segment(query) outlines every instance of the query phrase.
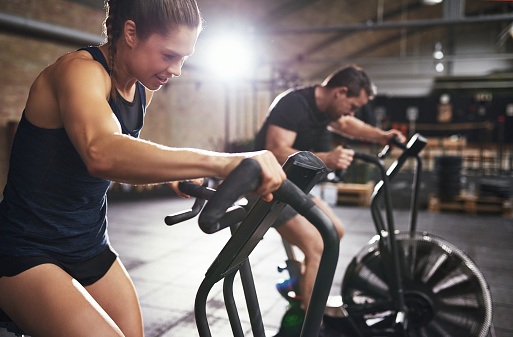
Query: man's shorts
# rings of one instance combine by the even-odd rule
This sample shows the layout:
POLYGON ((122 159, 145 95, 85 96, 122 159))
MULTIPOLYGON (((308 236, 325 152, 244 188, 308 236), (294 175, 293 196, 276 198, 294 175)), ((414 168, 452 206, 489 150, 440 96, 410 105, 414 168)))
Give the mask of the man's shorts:
POLYGON ((11 277, 19 274, 29 269, 42 264, 54 264, 62 269, 84 286, 93 284, 105 275, 115 261, 118 255, 108 246, 105 250, 88 260, 72 263, 60 261, 58 259, 46 256, 27 256, 22 257, 0 256, 0 277, 6 276, 11 277))

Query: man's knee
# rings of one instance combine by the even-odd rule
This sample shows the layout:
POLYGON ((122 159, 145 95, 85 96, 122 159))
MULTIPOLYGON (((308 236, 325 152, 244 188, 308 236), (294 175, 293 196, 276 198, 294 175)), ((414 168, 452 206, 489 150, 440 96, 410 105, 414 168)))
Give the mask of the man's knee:
POLYGON ((277 229, 281 236, 287 241, 300 249, 306 257, 304 258, 315 259, 319 258, 323 250, 323 246, 322 237, 315 227, 304 218, 299 215, 294 217, 278 228, 277 229))
POLYGON ((336 229, 340 240, 342 239, 345 233, 345 230, 343 224, 340 219, 336 218, 333 222, 334 225, 336 229))

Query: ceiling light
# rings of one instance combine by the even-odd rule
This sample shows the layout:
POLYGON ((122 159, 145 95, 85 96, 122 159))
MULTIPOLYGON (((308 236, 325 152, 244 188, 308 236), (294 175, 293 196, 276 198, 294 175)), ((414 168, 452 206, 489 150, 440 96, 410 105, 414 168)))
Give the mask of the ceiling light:
POLYGON ((428 5, 433 5, 438 4, 443 2, 443 0, 422 0, 423 4, 428 5))
POLYGON ((444 56, 442 49, 442 45, 441 42, 437 42, 434 47, 433 57, 437 60, 441 60, 444 56))
POLYGON ((226 79, 243 78, 251 75, 254 65, 254 51, 250 42, 251 39, 247 36, 240 36, 236 34, 223 34, 225 35, 212 36, 207 43, 205 53, 204 64, 216 75, 226 79))
POLYGON ((438 60, 442 59, 444 56, 443 52, 441 51, 436 51, 433 53, 433 57, 438 60))

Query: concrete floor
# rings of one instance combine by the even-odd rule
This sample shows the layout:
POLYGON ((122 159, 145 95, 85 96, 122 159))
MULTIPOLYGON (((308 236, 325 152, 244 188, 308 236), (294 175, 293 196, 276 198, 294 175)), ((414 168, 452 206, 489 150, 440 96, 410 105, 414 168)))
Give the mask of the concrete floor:
MULTIPOLYGON (((140 298, 144 319, 146 337, 187 337, 198 336, 194 322, 193 305, 196 291, 206 271, 228 238, 228 231, 210 235, 203 234, 194 219, 171 227, 165 225, 163 219, 165 215, 188 208, 192 205, 191 201, 174 197, 160 198, 141 200, 110 200, 108 213, 110 237, 113 246, 118 251, 134 282, 140 298)), ((419 214, 418 231, 427 231, 442 237, 467 252, 474 260, 485 276, 490 286, 494 305, 493 324, 489 337, 513 336, 513 291, 510 286, 513 282, 513 221, 496 215, 472 215, 464 213, 432 213, 422 210, 419 214)), ((285 255, 279 235, 271 228, 250 257, 262 313, 268 336, 273 336, 278 329, 287 305, 275 289, 276 282, 281 276, 276 267, 284 261, 285 255)), ((352 257, 374 235, 369 209, 349 206, 337 206, 334 211, 345 221, 346 235, 342 242, 338 267, 331 293, 336 296, 340 291, 340 286, 345 269, 352 257)), ((213 336, 227 337, 232 335, 223 304, 221 287, 216 284, 208 304, 209 321, 213 336)), ((235 285, 235 294, 244 328, 247 332, 247 336, 251 336, 249 321, 240 289, 240 283, 237 278, 235 285)), ((394 212, 398 229, 403 229, 407 227, 408 212, 401 210, 394 212)), ((9 336, 0 331, 0 337, 9 336)))

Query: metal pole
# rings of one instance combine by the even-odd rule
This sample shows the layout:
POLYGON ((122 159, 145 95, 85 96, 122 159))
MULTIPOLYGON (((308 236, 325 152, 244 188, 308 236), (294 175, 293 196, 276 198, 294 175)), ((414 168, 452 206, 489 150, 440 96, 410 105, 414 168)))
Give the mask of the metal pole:
POLYGON ((32 36, 41 36, 82 46, 85 45, 98 45, 105 42, 105 38, 101 36, 65 27, 50 24, 33 20, 32 19, 15 16, 0 12, 0 31, 19 32, 32 36))

